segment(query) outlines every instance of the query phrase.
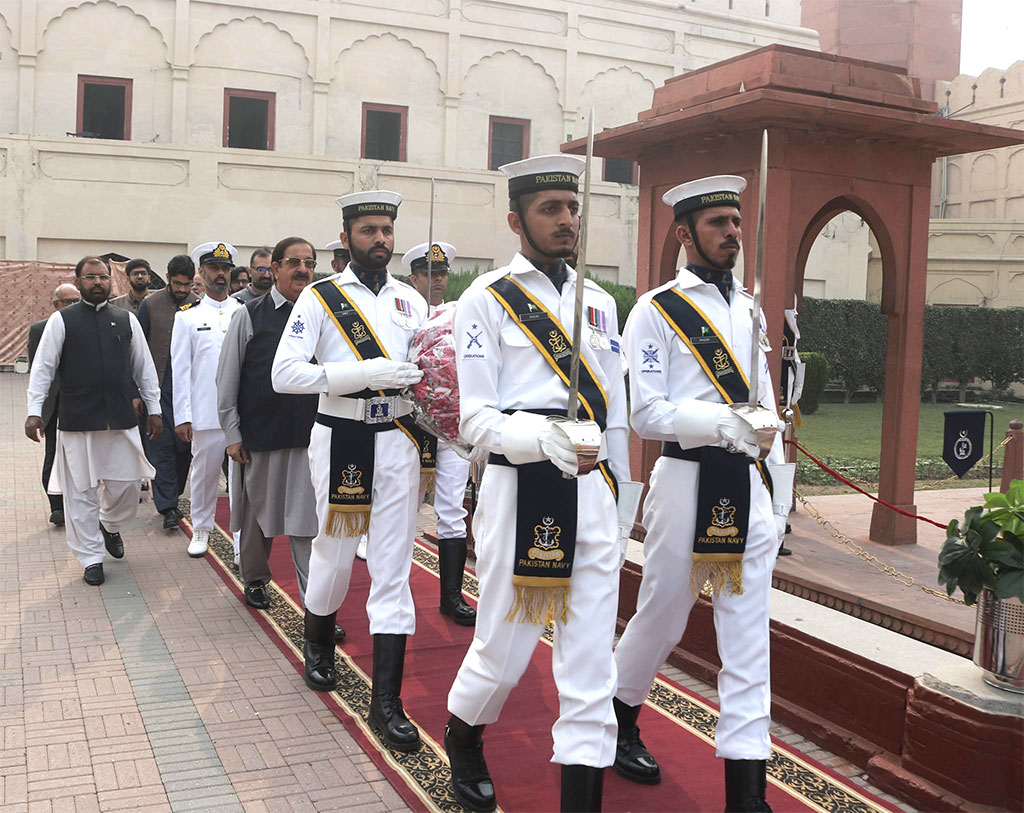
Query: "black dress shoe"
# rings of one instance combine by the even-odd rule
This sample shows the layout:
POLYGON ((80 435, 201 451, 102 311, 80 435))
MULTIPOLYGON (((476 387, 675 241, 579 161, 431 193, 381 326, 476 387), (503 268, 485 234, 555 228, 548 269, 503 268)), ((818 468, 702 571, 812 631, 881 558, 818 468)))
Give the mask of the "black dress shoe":
POLYGON ((640 737, 640 731, 636 722, 642 706, 629 706, 614 697, 613 704, 618 725, 615 762, 613 768, 616 773, 624 778, 640 784, 653 785, 661 782, 660 768, 656 761, 646 748, 640 737))
POLYGON ((255 581, 245 586, 244 593, 246 604, 257 609, 267 609, 270 605, 269 597, 266 591, 265 584, 261 581, 255 581))
POLYGON ((336 643, 343 643, 346 638, 346 632, 343 627, 339 625, 335 625, 334 630, 334 639, 336 643))
POLYGON ((470 811, 493 811, 496 807, 496 797, 493 784, 484 758, 482 736, 485 725, 470 726, 453 714, 445 728, 444 743, 451 767, 451 789, 457 801, 470 811))
POLYGON ((85 583, 91 586, 100 586, 105 580, 102 563, 98 563, 86 567, 83 576, 85 583))
POLYGON ((108 532, 100 522, 99 528, 103 536, 106 550, 114 559, 121 559, 124 555, 123 541, 119 532, 108 532))
POLYGON ((381 741, 391 748, 401 751, 414 751, 420 749, 421 741, 418 728, 406 717, 400 696, 404 666, 407 635, 397 634, 374 634, 373 639, 373 666, 371 696, 368 719, 369 724, 381 741))
POLYGON ((65 525, 64 511, 61 509, 57 509, 52 511, 49 517, 49 522, 55 526, 60 527, 65 525))
POLYGON ((163 513, 163 528, 166 530, 174 529, 178 527, 180 515, 176 508, 171 508, 164 512, 163 513))

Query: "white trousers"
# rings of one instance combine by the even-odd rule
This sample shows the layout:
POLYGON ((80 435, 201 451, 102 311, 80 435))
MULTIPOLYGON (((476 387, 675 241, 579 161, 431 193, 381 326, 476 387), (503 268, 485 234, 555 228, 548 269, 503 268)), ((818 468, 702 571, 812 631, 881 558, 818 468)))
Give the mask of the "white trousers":
MULTIPOLYGON (((375 438, 375 458, 366 562, 372 583, 366 607, 370 634, 413 634, 415 630, 415 610, 409 582, 418 503, 420 474, 418 449, 400 429, 376 433, 375 438)), ((338 610, 347 594, 358 537, 331 537, 324 533, 328 511, 331 428, 314 422, 308 451, 320 530, 312 542, 305 599, 305 607, 314 615, 328 615, 338 610)))
MULTIPOLYGON (((635 614, 629 622, 615 651, 619 680, 618 699, 631 707, 645 702, 658 670, 682 637, 695 599, 689 584, 696 519, 699 463, 660 457, 653 468, 650 490, 644 505, 643 523, 647 533, 644 544, 645 565, 635 614)), ((723 665, 718 677, 721 712, 715 735, 717 757, 762 760, 770 758, 770 694, 769 635, 771 577, 779 544, 770 499, 755 466, 750 467, 751 505, 747 540, 742 569, 743 594, 714 596, 713 605, 718 652, 723 665)))
MULTIPOLYGON (((235 507, 233 501, 233 496, 234 492, 233 485, 234 478, 236 474, 236 465, 235 461, 229 458, 228 460, 227 483, 227 491, 229 499, 229 513, 233 516, 235 511, 235 507)), ((233 551, 235 556, 240 556, 240 531, 232 531, 233 551)))
MULTIPOLYGON (((615 500, 607 483, 597 470, 579 479, 577 536, 571 586, 571 613, 567 624, 555 622, 552 667, 560 703, 559 716, 553 727, 553 763, 606 767, 614 762, 617 729, 612 704, 617 672, 611 652, 617 612, 619 559, 615 500)), ((541 625, 504 621, 513 601, 512 577, 516 523, 517 472, 511 466, 487 465, 473 526, 480 594, 474 638, 448 695, 448 710, 470 725, 495 723, 508 696, 523 675, 544 629, 541 625)))
POLYGON ((221 429, 193 430, 192 453, 193 457, 190 484, 191 518, 194 530, 213 531, 214 522, 220 474, 226 446, 224 433, 221 429))
POLYGON ((99 529, 100 521, 109 532, 117 532, 121 526, 136 517, 140 493, 140 481, 136 479, 128 481, 107 480, 80 492, 70 476, 63 481, 66 538, 69 546, 83 568, 104 561, 106 554, 103 538, 99 529))
POLYGON ((435 473, 434 508, 438 518, 437 525, 437 535, 439 539, 465 538, 466 534, 465 518, 467 513, 464 507, 465 492, 470 470, 470 463, 460 456, 444 441, 439 440, 435 473))

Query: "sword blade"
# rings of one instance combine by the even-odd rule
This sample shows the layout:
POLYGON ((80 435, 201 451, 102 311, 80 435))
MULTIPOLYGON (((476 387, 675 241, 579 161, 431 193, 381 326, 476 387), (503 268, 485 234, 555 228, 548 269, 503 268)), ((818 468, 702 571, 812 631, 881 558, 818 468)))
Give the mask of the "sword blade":
POLYGON ((759 354, 761 334, 761 322, 760 318, 762 297, 763 262, 768 156, 768 131, 763 129, 759 175, 757 230, 756 234, 752 318, 752 330, 750 364, 748 371, 749 388, 748 405, 754 407, 758 405, 758 388, 760 372, 760 361, 759 354))
POLYGON ((570 363, 570 380, 567 416, 572 422, 578 419, 579 370, 582 347, 582 319, 588 231, 587 224, 588 220, 591 186, 591 172, 594 142, 594 109, 590 108, 584 174, 584 188, 580 226, 579 249, 576 270, 575 308, 572 335, 572 353, 570 363))
POLYGON ((430 312, 430 299, 432 295, 432 255, 434 215, 434 179, 430 178, 430 198, 428 228, 427 269, 427 296, 426 296, 428 308, 427 312, 429 318, 430 312))

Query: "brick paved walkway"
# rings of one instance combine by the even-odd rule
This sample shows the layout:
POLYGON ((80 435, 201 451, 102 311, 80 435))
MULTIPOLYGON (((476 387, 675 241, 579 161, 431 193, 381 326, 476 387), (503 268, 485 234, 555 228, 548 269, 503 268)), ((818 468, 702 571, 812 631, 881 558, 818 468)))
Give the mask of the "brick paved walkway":
MULTIPOLYGON (((303 680, 208 564, 185 556, 186 539, 180 531, 164 532, 146 494, 137 520, 124 528, 126 558, 105 563, 106 583, 99 589, 86 586, 59 530, 47 525, 47 504, 38 481, 43 449, 23 437, 26 376, 0 372, 0 506, 0 576, 8 593, 0 608, 0 811, 170 810, 407 810, 404 803, 336 718, 304 684, 303 680)), ((887 799, 895 801, 865 783, 858 769, 777 725, 772 733, 887 799)), ((714 689, 673 669, 665 674, 714 701, 714 689)))

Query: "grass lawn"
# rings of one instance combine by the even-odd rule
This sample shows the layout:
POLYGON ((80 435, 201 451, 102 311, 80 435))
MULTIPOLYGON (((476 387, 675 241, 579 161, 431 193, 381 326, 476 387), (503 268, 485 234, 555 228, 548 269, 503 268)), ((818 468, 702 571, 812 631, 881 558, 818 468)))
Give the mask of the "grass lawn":
MULTIPOLYGON (((882 413, 882 403, 866 403, 843 404, 822 403, 813 415, 803 416, 803 426, 796 430, 798 441, 813 454, 851 459, 878 460, 880 453, 882 413)), ((918 457, 941 458, 943 441, 944 411, 958 408, 951 404, 925 404, 920 405, 918 436, 918 457)), ((1024 404, 1010 403, 995 411, 994 444, 998 445, 1002 441, 1011 419, 1024 417, 1024 404)), ((985 440, 985 454, 989 452, 987 434, 985 440)))

